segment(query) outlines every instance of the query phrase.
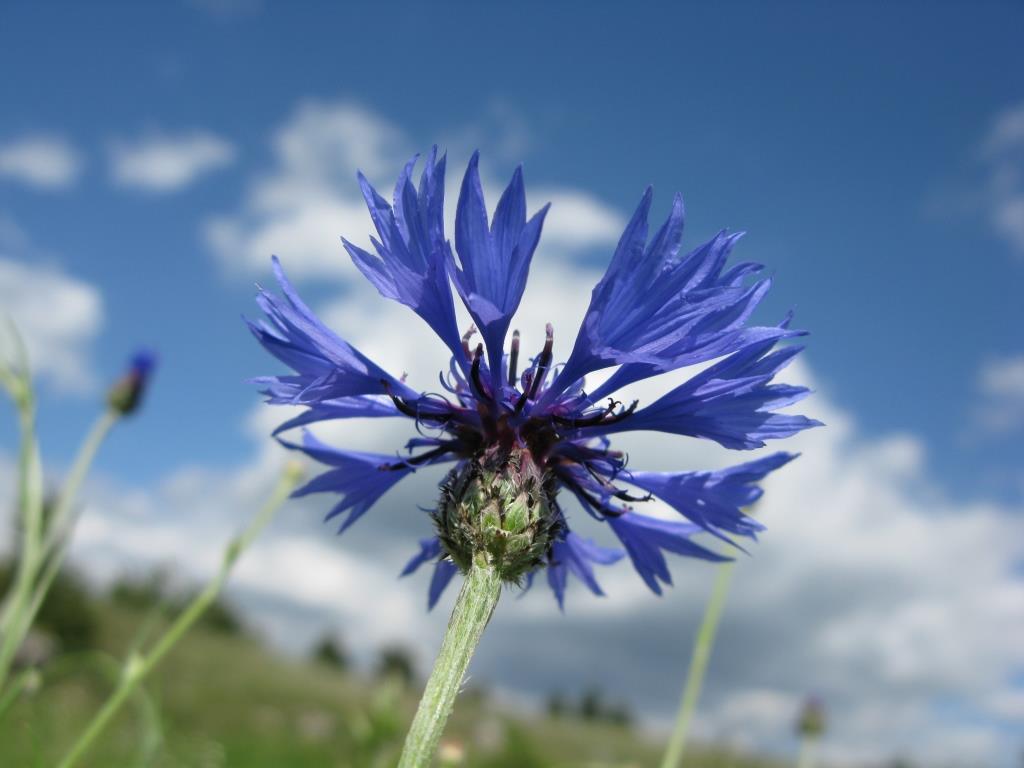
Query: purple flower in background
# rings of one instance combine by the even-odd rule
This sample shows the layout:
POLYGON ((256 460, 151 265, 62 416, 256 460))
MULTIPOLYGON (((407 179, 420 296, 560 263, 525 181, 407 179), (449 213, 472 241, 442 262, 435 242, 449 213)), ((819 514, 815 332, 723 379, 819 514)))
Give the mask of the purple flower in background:
POLYGON ((717 561, 725 558, 692 539, 702 531, 734 544, 733 537, 755 538, 762 526, 742 512, 762 494, 757 482, 795 457, 781 452, 719 472, 634 472, 608 438, 623 431, 648 430, 708 439, 732 449, 750 450, 820 423, 806 417, 776 412, 808 395, 808 389, 773 382, 801 347, 774 345, 805 333, 789 329, 789 317, 776 326, 752 326, 747 322, 771 286, 756 263, 726 264, 739 235, 722 232, 690 252, 681 252, 684 207, 678 195, 664 224, 648 238, 651 189, 645 193, 596 288, 567 362, 557 366, 553 357, 553 327, 547 326, 545 344, 532 359, 521 356, 518 330, 508 339, 548 208, 528 216, 521 169, 516 169, 489 222, 475 153, 464 177, 456 212, 453 249, 443 230, 444 157, 427 156, 417 188, 411 179, 416 157, 405 166, 389 205, 360 173, 359 181, 377 231, 372 254, 345 241, 344 246, 359 269, 383 295, 408 306, 433 329, 453 353, 442 379, 447 396, 427 395, 392 376, 323 325, 295 293, 276 258, 272 263, 284 298, 261 290, 257 300, 268 319, 250 325, 255 337, 292 373, 257 379, 271 403, 304 405, 306 410, 276 431, 343 418, 405 418, 418 430, 402 455, 367 454, 325 445, 306 432, 301 443, 282 442, 330 467, 295 494, 330 492, 342 497, 329 513, 346 530, 400 479, 426 465, 450 465, 435 511, 436 535, 424 540, 402 575, 430 562, 435 566, 428 599, 433 606, 456 572, 483 556, 509 581, 529 584, 541 568, 561 605, 570 573, 600 596, 594 565, 608 565, 627 555, 652 591, 671 583, 664 552, 717 561), (634 382, 687 366, 716 361, 651 404, 623 403, 615 395, 634 382), (600 546, 573 531, 562 503, 566 494, 577 499, 584 512, 605 524, 624 549, 600 546), (635 506, 657 496, 686 519, 671 521, 639 513, 635 506), (452 283, 476 325, 463 335, 457 329, 452 283), (617 370, 598 388, 588 391, 585 376, 618 365, 617 370), (470 343, 478 328, 483 343, 470 343))
POLYGON ((111 409, 123 416, 132 414, 139 408, 153 374, 157 361, 157 356, 153 351, 146 349, 141 349, 136 351, 130 359, 127 369, 123 375, 113 384, 108 392, 108 403, 111 409))

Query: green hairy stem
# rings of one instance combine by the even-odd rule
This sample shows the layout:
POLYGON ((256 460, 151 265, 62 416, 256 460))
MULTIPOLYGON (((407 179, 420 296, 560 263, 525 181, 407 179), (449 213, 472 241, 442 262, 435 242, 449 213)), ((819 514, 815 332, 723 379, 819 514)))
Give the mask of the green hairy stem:
POLYGON ((408 733, 398 768, 420 768, 431 765, 435 751, 474 652, 498 602, 502 582, 496 570, 489 564, 478 562, 473 564, 467 574, 451 616, 441 649, 419 704, 415 717, 408 733))

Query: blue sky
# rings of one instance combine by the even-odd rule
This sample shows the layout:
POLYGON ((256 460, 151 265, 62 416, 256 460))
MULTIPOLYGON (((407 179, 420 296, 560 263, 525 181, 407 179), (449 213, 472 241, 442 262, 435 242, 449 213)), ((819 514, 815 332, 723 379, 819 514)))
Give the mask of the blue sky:
MULTIPOLYGON (((778 276, 769 311, 797 308, 799 322, 813 331, 811 357, 831 387, 870 430, 909 429, 928 437, 930 459, 953 491, 1008 490, 995 470, 1021 462, 1021 448, 1008 441, 998 452, 960 439, 969 419, 977 372, 986 360, 1020 352, 1022 263, 992 231, 975 203, 987 180, 976 152, 995 115, 1024 98, 1024 53, 1013 43, 1022 12, 1011 4, 898 8, 751 4, 726 8, 641 6, 627 14, 609 4, 527 8, 501 19, 470 5, 396 11, 366 5, 328 11, 325 6, 247 8, 210 14, 190 5, 62 7, 60 13, 17 2, 4 7, 2 64, 9 73, 33 63, 25 76, 0 81, 6 138, 38 131, 66 134, 91 154, 76 187, 61 196, 3 186, 3 205, 40 248, 52 252, 76 275, 106 287, 107 321, 99 351, 109 367, 124 347, 145 341, 165 349, 166 364, 157 395, 169 414, 175 402, 208 401, 212 413, 238 414, 245 405, 228 382, 245 377, 260 361, 232 321, 247 306, 251 283, 213 275, 198 225, 207 215, 233 207, 247 178, 267 160, 269 134, 302 99, 349 100, 369 106, 407 130, 417 148, 462 131, 502 170, 525 160, 530 181, 572 183, 625 211, 652 182, 663 207, 677 188, 686 195, 694 237, 723 226, 750 232, 741 255, 767 262, 778 276), (134 194, 110 186, 101 153, 113 136, 130 137, 156 129, 174 133, 201 128, 229 138, 238 151, 235 164, 172 196, 134 194)), ((194 447, 221 461, 239 447, 219 442, 194 447)), ((153 414, 142 430, 164 427, 153 414)), ((156 467, 166 459, 154 445, 156 467)))
MULTIPOLYGON (((244 379, 273 370, 238 320, 252 306, 253 282, 268 279, 269 246, 299 270, 302 290, 322 306, 343 306, 365 288, 353 281, 336 236, 363 237, 342 219, 313 246, 278 237, 351 204, 357 164, 387 187, 405 155, 438 143, 451 151, 456 179, 471 149, 479 147, 495 184, 524 161, 528 189, 553 190, 585 207, 551 258, 567 265, 565 290, 588 294, 587 276, 606 262, 615 238, 608 234, 652 183, 662 213, 677 189, 687 200, 689 244, 724 227, 748 231, 737 256, 766 263, 777 281, 760 317, 773 321, 793 306, 798 324, 812 331, 806 363, 829 405, 856 428, 856 457, 910 457, 912 479, 937 506, 1021 519, 1024 415, 1024 48, 1019 44, 1024 8, 1015 3, 877 4, 520 4, 516 7, 287 4, 211 0, 196 3, 59 5, 7 2, 0 17, 0 258, 21 269, 7 286, 46 275, 80 300, 42 312, 11 292, 0 295, 43 340, 41 423, 47 454, 58 464, 68 460, 105 381, 139 343, 158 348, 163 362, 144 414, 112 438, 98 465, 110 482, 134 488, 159 483, 184 464, 230 473, 254 455, 251 421, 256 398, 244 379), (333 129, 354 132, 337 147, 321 133, 333 129)), ((13 447, 13 419, 5 417, 0 449, 13 447)), ((986 714, 982 719, 1000 734, 1015 727, 986 714)))

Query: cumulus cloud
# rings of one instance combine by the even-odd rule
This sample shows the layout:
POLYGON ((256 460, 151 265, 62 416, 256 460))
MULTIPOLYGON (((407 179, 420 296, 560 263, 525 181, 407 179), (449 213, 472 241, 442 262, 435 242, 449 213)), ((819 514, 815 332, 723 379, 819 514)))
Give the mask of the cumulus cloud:
POLYGON ((1008 433, 1024 428, 1024 354, 988 361, 979 372, 977 382, 979 401, 976 411, 976 416, 979 423, 985 430, 995 433, 1008 433))
MULTIPOLYGON (((367 245, 372 226, 355 179, 359 169, 388 197, 398 171, 416 150, 411 140, 389 120, 356 104, 308 102, 300 106, 273 138, 275 166, 253 179, 239 211, 215 217, 205 223, 205 239, 224 266, 257 274, 265 273, 272 253, 288 261, 290 275, 297 279, 328 276, 353 282, 362 279, 346 257, 339 239, 343 235, 354 242, 367 245)), ((567 252, 615 243, 625 222, 621 214, 583 190, 570 188, 530 189, 531 209, 552 201, 552 209, 545 223, 545 240, 567 252)), ((468 157, 460 143, 452 150, 465 156, 451 159, 447 179, 446 199, 456 201, 464 162, 468 157)), ((485 174, 483 182, 490 205, 495 204, 503 187, 485 174)), ((448 205, 449 219, 454 215, 454 205, 448 205)))
POLYGON ((1024 105, 1018 105, 999 114, 993 122, 988 134, 982 144, 981 155, 989 170, 989 216, 994 232, 1004 239, 1018 257, 1024 258, 1024 105))
POLYGON ((51 135, 29 135, 0 145, 0 178, 4 177, 44 190, 62 189, 73 185, 78 178, 83 166, 83 161, 77 150, 64 138, 51 135))
POLYGON ((120 186, 155 192, 173 192, 183 189, 207 174, 230 165, 235 159, 236 149, 222 138, 206 132, 196 132, 189 134, 175 136, 154 134, 131 141, 115 140, 110 147, 110 171, 113 181, 120 186))
MULTIPOLYGON (((11 222, 0 219, 0 315, 6 314, 13 320, 27 347, 33 372, 65 391, 85 391, 95 383, 89 357, 90 347, 101 327, 103 319, 103 304, 101 295, 96 287, 66 273, 56 265, 40 263, 41 257, 11 222)), ((4 349, 0 354, 10 354, 12 350, 4 349)))

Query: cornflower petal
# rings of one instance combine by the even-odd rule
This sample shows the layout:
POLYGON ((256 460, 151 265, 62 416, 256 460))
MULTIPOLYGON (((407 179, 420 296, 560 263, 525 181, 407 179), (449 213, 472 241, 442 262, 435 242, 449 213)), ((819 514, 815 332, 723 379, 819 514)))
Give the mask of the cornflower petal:
POLYGON ((447 274, 447 245, 443 230, 443 208, 445 157, 438 158, 435 146, 425 161, 418 193, 410 178, 417 156, 407 163, 395 188, 393 206, 381 197, 361 172, 358 177, 362 192, 379 238, 372 238, 376 256, 342 238, 343 244, 356 266, 383 296, 408 306, 428 323, 454 354, 460 354, 461 346, 447 274))
POLYGON ((593 573, 593 564, 610 565, 620 560, 625 554, 622 550, 600 546, 588 539, 584 539, 569 530, 564 538, 556 540, 553 544, 547 571, 548 582, 555 596, 560 608, 564 610, 564 600, 569 572, 582 581, 592 593, 598 596, 605 596, 593 573))
POLYGON ((734 244, 741 235, 722 232, 682 258, 678 257, 684 224, 684 206, 681 196, 676 194, 669 217, 647 245, 648 218, 653 192, 648 188, 621 237, 607 271, 593 291, 591 301, 568 361, 542 401, 548 404, 570 384, 588 373, 617 364, 642 363, 663 368, 670 367, 680 354, 673 346, 688 343, 692 326, 716 312, 749 298, 748 292, 739 284, 743 277, 760 269, 758 264, 739 265, 723 275, 722 270, 734 244))
POLYGON ((434 567, 428 591, 428 610, 432 610, 442 595, 444 591, 458 570, 457 566, 446 557, 438 537, 431 537, 420 540, 420 551, 410 559, 401 573, 400 577, 406 576, 416 571, 419 567, 428 562, 434 562, 434 567))
POLYGON ((729 542, 727 533, 753 538, 764 529, 764 525, 743 513, 743 508, 751 505, 761 497, 763 490, 756 484, 768 474, 795 459, 797 455, 780 452, 756 460, 718 471, 669 473, 649 472, 630 472, 628 482, 651 493, 669 504, 672 508, 703 529, 729 542))
POLYGON ((775 340, 750 345, 708 368, 625 420, 605 426, 599 425, 584 431, 605 434, 635 430, 649 430, 710 439, 728 448, 748 450, 765 446, 765 440, 788 437, 810 427, 821 426, 821 422, 798 415, 780 414, 772 412, 800 401, 811 392, 807 388, 769 383, 778 371, 785 367, 802 348, 793 346, 770 352, 775 340))
POLYGON ((330 492, 340 494, 343 498, 325 515, 325 522, 343 514, 347 514, 338 532, 344 532, 353 524, 382 496, 407 475, 415 471, 416 467, 409 459, 403 460, 384 454, 340 450, 325 444, 307 431, 303 435, 302 445, 279 439, 286 448, 300 451, 312 458, 333 468, 314 478, 293 492, 292 497, 302 497, 313 493, 330 492))
POLYGON ((660 596, 662 583, 671 587, 672 579, 662 550, 685 556, 716 562, 728 561, 732 559, 714 552, 690 540, 693 535, 701 530, 699 526, 687 523, 671 522, 627 511, 619 515, 608 517, 608 523, 624 546, 635 568, 650 589, 660 596))
POLYGON ((549 206, 545 206, 527 222, 526 215, 526 201, 521 166, 516 169, 496 208, 492 222, 488 225, 486 207, 479 175, 479 153, 474 153, 463 180, 456 214, 455 241, 459 264, 450 263, 453 282, 481 333, 487 348, 489 367, 493 381, 500 387, 504 375, 503 368, 504 343, 512 317, 518 308, 524 291, 533 254, 538 243, 549 206))
POLYGON ((395 392, 404 397, 418 397, 417 393, 389 374, 326 327, 304 303, 287 279, 278 259, 274 257, 272 261, 274 273, 284 294, 281 298, 261 289, 256 300, 267 316, 267 322, 254 323, 247 321, 251 331, 264 348, 294 371, 295 375, 264 377, 253 380, 262 387, 270 402, 277 404, 312 404, 341 397, 381 393, 385 388, 383 381, 395 392))

